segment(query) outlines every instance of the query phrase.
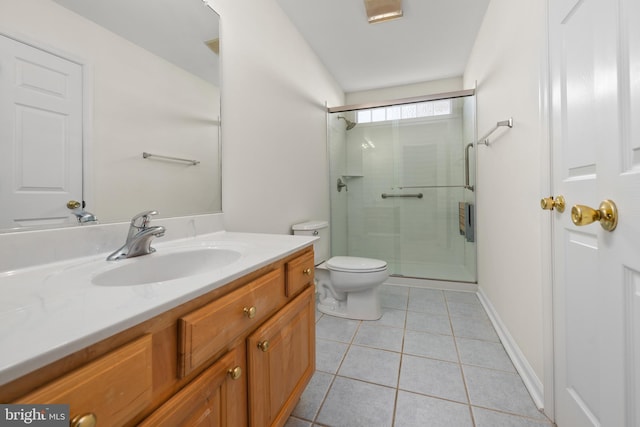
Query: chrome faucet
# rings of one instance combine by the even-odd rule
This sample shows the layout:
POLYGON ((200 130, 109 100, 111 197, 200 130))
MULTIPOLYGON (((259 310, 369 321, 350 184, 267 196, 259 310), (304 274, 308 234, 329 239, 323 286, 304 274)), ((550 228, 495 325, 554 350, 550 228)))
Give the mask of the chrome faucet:
POLYGON ((98 221, 95 215, 88 211, 84 210, 84 201, 81 203, 75 200, 71 200, 67 203, 67 207, 77 219, 78 223, 82 224, 82 225, 90 223, 97 223, 98 221))
POLYGON ((145 211, 134 216, 131 221, 126 241, 122 247, 115 251, 107 257, 107 261, 111 261, 126 258, 130 258, 148 254, 155 252, 155 249, 151 247, 151 242, 153 238, 163 236, 166 230, 164 226, 157 226, 149 227, 152 215, 156 215, 157 211, 145 211))

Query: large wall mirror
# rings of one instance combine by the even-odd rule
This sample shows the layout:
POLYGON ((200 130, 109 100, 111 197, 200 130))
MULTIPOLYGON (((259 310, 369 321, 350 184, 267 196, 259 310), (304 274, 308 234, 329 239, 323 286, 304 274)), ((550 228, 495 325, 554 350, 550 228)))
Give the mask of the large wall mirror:
POLYGON ((1 0, 0 5, 0 90, 3 94, 0 109, 0 231, 73 226, 78 222, 66 205, 69 200, 85 201, 86 210, 94 214, 101 223, 121 222, 144 210, 157 210, 161 218, 221 212, 221 199, 219 37, 219 16, 201 0, 1 0))

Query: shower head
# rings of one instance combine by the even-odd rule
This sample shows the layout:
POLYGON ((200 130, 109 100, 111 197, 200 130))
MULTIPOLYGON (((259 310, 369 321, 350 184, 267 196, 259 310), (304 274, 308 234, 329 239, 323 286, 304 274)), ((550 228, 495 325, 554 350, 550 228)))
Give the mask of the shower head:
POLYGON ((354 128, 355 127, 357 123, 351 121, 342 116, 339 116, 336 118, 345 120, 345 121, 347 125, 346 130, 350 130, 354 128))

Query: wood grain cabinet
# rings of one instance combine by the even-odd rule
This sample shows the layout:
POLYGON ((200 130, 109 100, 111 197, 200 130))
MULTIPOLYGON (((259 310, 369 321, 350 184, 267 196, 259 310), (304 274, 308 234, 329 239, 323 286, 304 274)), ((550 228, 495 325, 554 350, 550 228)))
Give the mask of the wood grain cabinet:
POLYGON ((315 309, 313 288, 309 287, 284 308, 255 331, 247 340, 247 348, 249 375, 250 426, 257 427, 274 425, 283 426, 315 370, 315 309))
POLYGON ((164 404, 140 424, 141 427, 165 427, 188 426, 228 427, 243 426, 247 424, 246 376, 245 348, 241 346, 228 352, 164 404))
POLYGON ((75 370, 15 401, 15 403, 70 404, 70 419, 96 419, 100 426, 119 426, 126 423, 151 402, 152 390, 151 360, 152 340, 150 335, 146 335, 115 350, 102 357, 75 370))
POLYGON ((0 401, 37 404, 58 403, 70 404, 71 417, 86 416, 79 425, 168 427, 191 426, 263 427, 284 425, 315 370, 315 296, 313 282, 313 248, 309 246, 206 294, 0 387, 0 401))

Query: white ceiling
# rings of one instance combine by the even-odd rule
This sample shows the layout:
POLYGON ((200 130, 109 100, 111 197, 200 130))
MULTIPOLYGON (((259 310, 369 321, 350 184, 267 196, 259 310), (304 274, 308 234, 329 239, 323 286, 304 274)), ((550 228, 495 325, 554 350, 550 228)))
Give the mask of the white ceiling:
POLYGON ((350 92, 423 82, 462 75, 483 17, 490 0, 403 0, 404 16, 400 19, 374 24, 367 23, 364 0, 276 0, 346 93, 350 92))

